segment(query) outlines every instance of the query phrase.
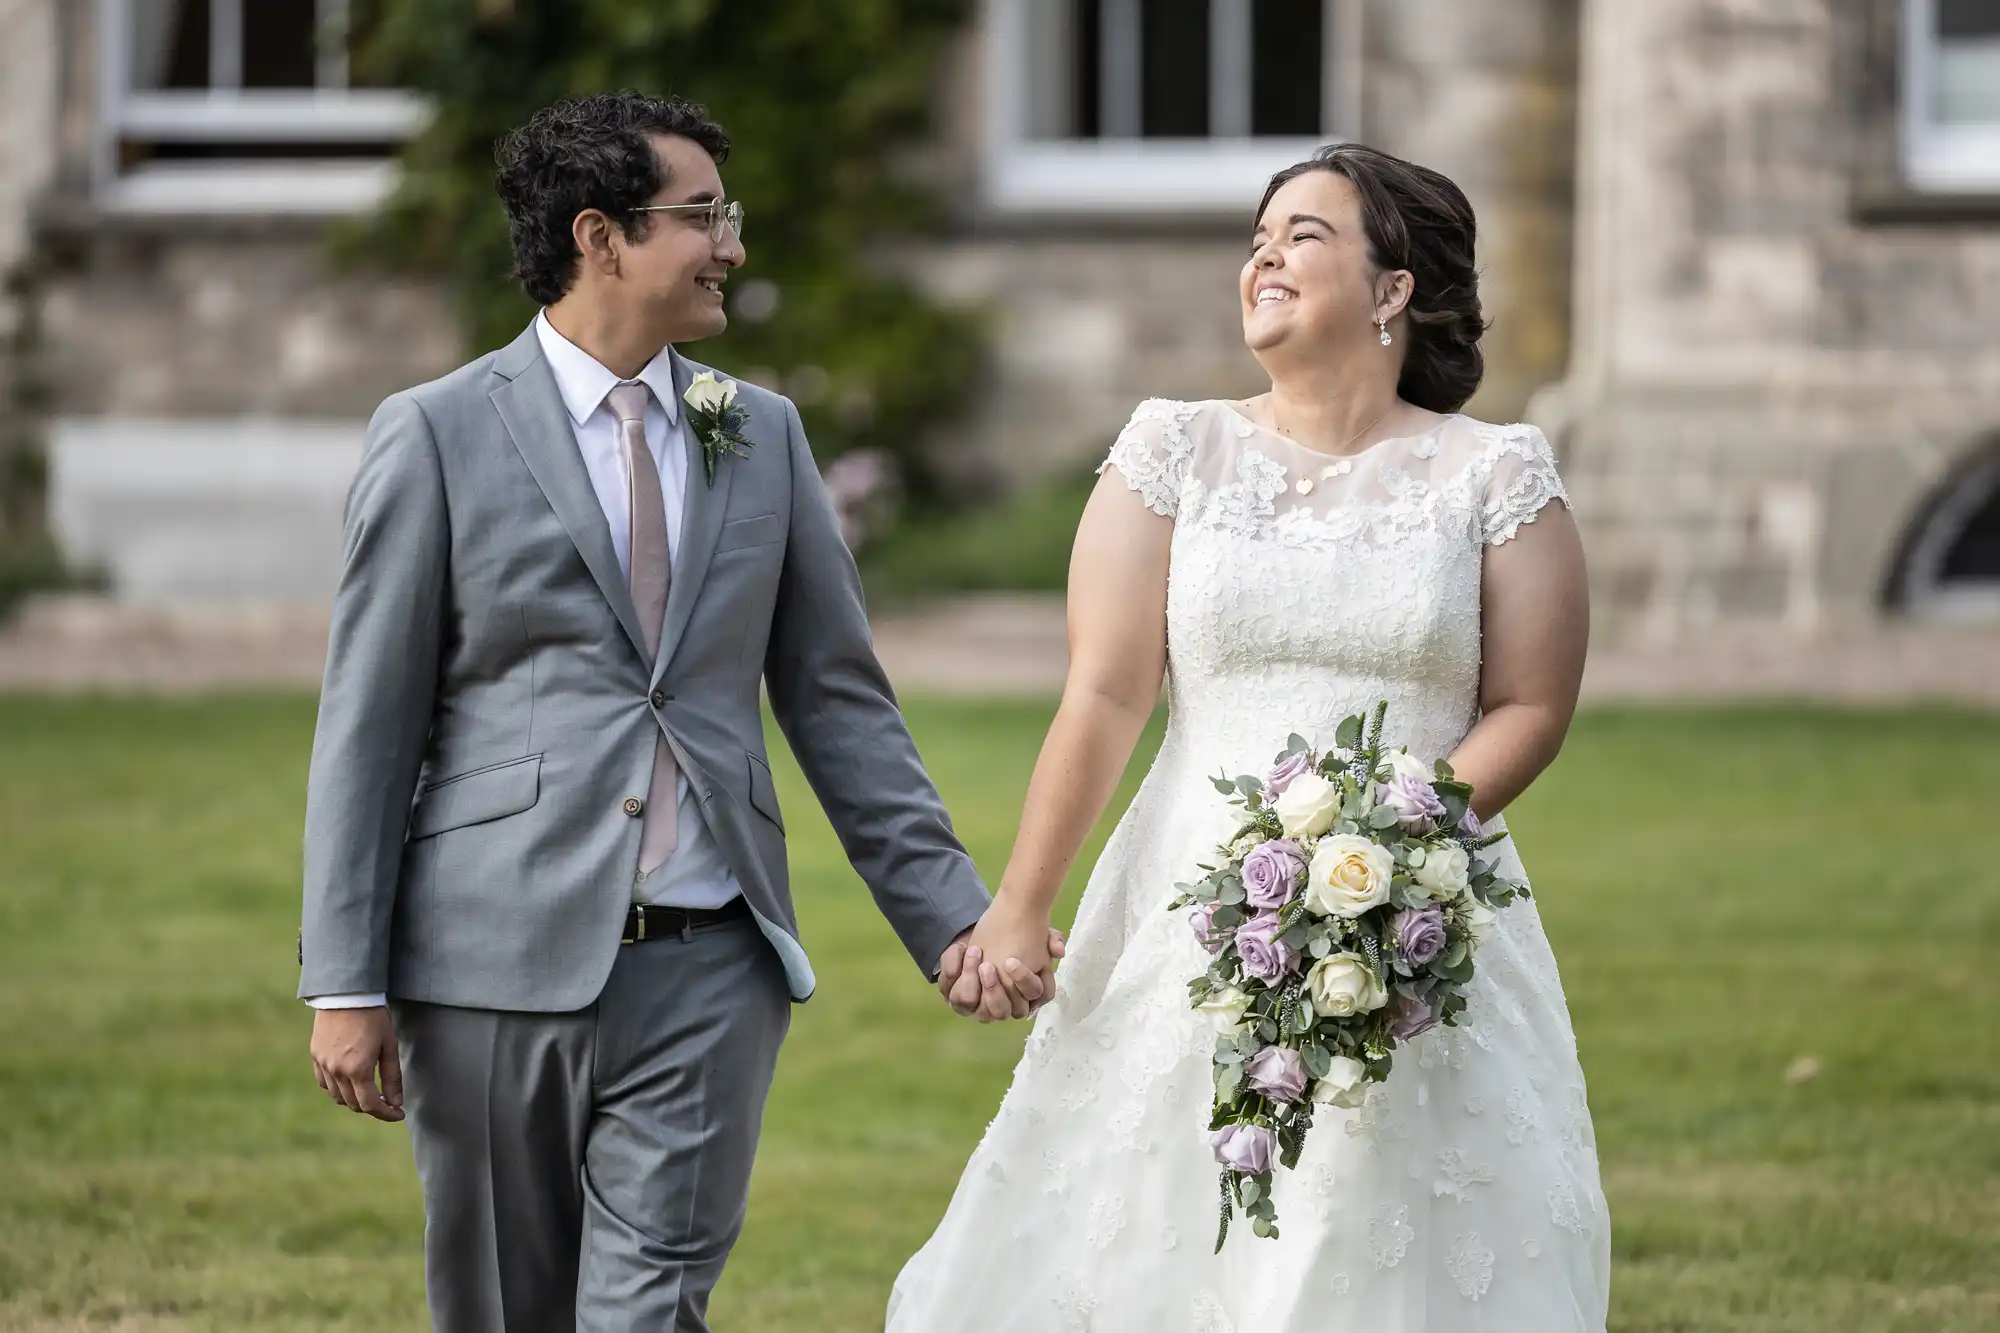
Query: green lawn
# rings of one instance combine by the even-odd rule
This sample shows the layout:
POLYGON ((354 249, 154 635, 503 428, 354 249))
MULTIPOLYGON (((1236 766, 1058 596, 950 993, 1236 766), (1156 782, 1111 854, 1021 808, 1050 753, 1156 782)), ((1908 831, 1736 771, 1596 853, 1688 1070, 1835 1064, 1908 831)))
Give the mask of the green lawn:
MULTIPOLYGON (((1565 974, 1592 1094, 1615 1226, 1614 1328, 1630 1333, 1941 1333, 2000 1328, 2000 873, 1995 867, 2000 717, 1948 712, 1846 713, 1788 710, 1594 712, 1514 819, 1565 974), (1817 1078, 1788 1083, 1786 1067, 1803 1055, 1821 1062, 1817 1078)), ((404 1133, 334 1111, 313 1085, 303 1054, 308 1015, 291 997, 300 806, 313 704, 297 697, 180 703, 0 698, 0 1329, 419 1330, 421 1218, 404 1133)), ((748 1232, 714 1309, 724 1333, 826 1333, 875 1329, 893 1271, 923 1239, 997 1099, 1025 1031, 956 1021, 924 988, 846 867, 795 771, 783 771, 804 925, 822 977, 821 996, 798 1014, 771 1109, 748 1232)), ((919 704, 911 713, 920 744, 981 865, 998 870, 1047 712, 1036 705, 919 704)))

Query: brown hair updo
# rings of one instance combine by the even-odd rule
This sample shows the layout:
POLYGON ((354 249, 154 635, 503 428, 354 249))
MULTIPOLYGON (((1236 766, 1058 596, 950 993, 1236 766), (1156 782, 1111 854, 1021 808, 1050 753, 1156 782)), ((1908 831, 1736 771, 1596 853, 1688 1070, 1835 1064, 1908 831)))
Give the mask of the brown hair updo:
POLYGON ((1326 171, 1346 178, 1357 191, 1371 262, 1386 271, 1408 270, 1415 285, 1406 309, 1409 342, 1397 389, 1404 401, 1441 414, 1457 411, 1479 386, 1484 366, 1479 341, 1486 327, 1482 316, 1474 258, 1476 219, 1464 191, 1442 174, 1369 147, 1348 143, 1321 148, 1309 159, 1273 175, 1255 214, 1260 219, 1276 190, 1309 171, 1326 171))

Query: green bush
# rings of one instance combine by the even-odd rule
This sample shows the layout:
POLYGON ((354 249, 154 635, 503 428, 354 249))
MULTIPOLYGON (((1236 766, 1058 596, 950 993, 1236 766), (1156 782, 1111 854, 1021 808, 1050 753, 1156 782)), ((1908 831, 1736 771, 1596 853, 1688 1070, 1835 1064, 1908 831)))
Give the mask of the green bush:
POLYGON ((1087 472, 1062 476, 1018 490, 995 504, 965 511, 934 511, 914 517, 864 549, 859 560, 871 605, 963 592, 1065 590, 1071 548, 1096 476, 1087 472))
POLYGON ((26 596, 37 592, 53 591, 85 585, 67 567, 54 543, 45 537, 0 545, 0 622, 4 620, 26 596))
POLYGON ((736 316, 727 335, 701 345, 700 358, 776 384, 797 399, 821 462, 866 444, 896 455, 916 499, 936 493, 919 451, 926 433, 959 409, 981 361, 981 338, 971 316, 934 307, 907 281, 865 256, 936 222, 934 202, 891 167, 899 153, 924 140, 937 57, 970 10, 970 0, 374 0, 361 8, 362 67, 373 78, 415 88, 435 101, 436 119, 403 153, 403 185, 382 215, 343 237, 342 252, 443 275, 454 293, 467 339, 479 349, 501 345, 526 324, 534 309, 508 277, 511 259, 504 219, 492 188, 492 144, 501 135, 553 100, 627 86, 704 102, 736 145, 723 172, 732 195, 746 203, 749 263, 731 287, 759 278, 776 285, 781 307, 762 323, 736 316))

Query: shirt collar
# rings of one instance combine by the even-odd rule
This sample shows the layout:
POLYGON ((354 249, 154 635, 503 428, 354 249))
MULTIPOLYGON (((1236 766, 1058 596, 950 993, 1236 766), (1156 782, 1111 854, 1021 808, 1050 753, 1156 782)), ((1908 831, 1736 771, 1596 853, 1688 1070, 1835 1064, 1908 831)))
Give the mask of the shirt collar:
MULTIPOLYGON (((566 408, 576 425, 580 427, 594 414, 620 379, 611 371, 552 327, 544 312, 537 315, 535 325, 537 336, 566 408)), ((664 411, 670 427, 676 424, 678 403, 674 388, 670 347, 663 347, 635 378, 649 387, 664 411)))

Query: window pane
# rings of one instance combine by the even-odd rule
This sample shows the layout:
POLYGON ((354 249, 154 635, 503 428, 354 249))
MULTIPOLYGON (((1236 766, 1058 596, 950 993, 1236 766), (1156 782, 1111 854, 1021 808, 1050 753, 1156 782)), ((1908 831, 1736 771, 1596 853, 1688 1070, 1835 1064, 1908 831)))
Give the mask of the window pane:
POLYGON ((1323 0, 1255 0, 1253 11, 1253 79, 1252 128, 1253 134, 1316 137, 1321 134, 1322 80, 1324 67, 1322 26, 1325 7, 1323 0))
POLYGON ((209 47, 209 0, 136 0, 132 7, 132 86, 141 89, 200 89, 208 87, 209 47))
POLYGON ((1144 0, 1142 27, 1142 133, 1148 137, 1205 137, 1208 131, 1209 0, 1144 0))
POLYGON ((316 0, 244 0, 244 35, 243 80, 246 87, 281 88, 309 88, 314 85, 316 0))
POLYGON ((2000 37, 2000 0, 1938 0, 1937 11, 1940 37, 1946 40, 1989 38, 2000 37))
POLYGON ((1073 54, 1073 104, 1075 111, 1074 133, 1081 138, 1096 138, 1102 133, 1100 113, 1102 61, 1101 33, 1103 17, 1101 0, 1079 0, 1074 9, 1075 17, 1071 47, 1073 54))

